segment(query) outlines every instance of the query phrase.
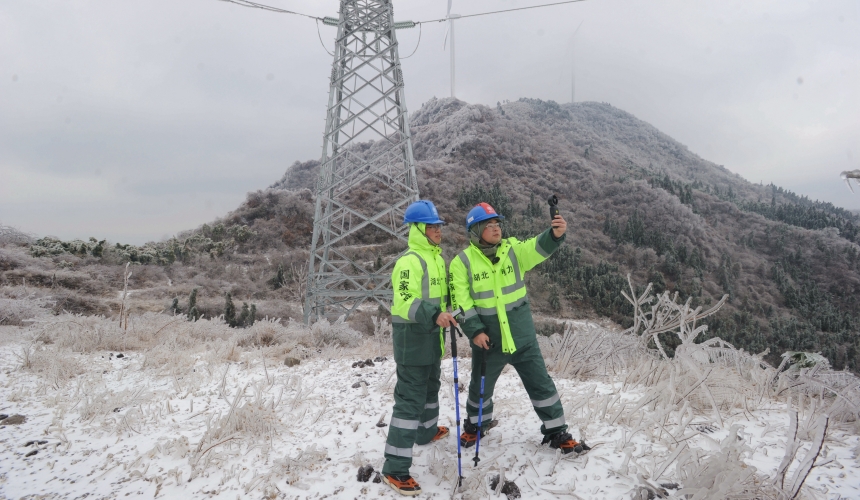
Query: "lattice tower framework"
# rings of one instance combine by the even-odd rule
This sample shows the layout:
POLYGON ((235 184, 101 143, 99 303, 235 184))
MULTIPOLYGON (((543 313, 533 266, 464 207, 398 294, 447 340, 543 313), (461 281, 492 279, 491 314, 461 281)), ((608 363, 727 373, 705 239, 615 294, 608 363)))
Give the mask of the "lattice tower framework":
POLYGON ((396 259, 377 260, 383 245, 404 252, 409 228, 402 224, 404 209, 419 197, 397 40, 391 0, 341 0, 332 70, 319 178, 315 190, 315 213, 307 282, 304 315, 306 323, 324 316, 348 315, 367 302, 389 309, 392 298, 390 273, 396 259))

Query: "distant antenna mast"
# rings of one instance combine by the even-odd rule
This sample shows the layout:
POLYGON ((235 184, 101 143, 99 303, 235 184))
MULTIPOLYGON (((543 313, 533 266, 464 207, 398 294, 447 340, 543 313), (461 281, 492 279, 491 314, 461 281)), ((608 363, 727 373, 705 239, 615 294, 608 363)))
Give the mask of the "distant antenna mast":
POLYGON ((452 0, 448 0, 447 12, 446 17, 448 20, 448 33, 446 33, 445 42, 450 34, 450 74, 451 96, 452 98, 456 97, 455 86, 456 77, 455 58, 455 33, 454 20, 462 16, 455 14, 451 14, 452 0))
POLYGON ((304 313, 305 322, 325 316, 332 317, 353 312, 363 303, 369 301, 390 309, 392 295, 390 276, 394 261, 383 262, 377 258, 378 244, 399 240, 406 249, 407 227, 402 224, 404 209, 419 196, 395 28, 415 27, 413 22, 394 23, 391 0, 341 0, 339 19, 325 18, 324 24, 337 25, 337 30, 319 178, 315 190, 315 212, 304 313), (368 200, 385 200, 382 205, 368 200))
POLYGON ((572 65, 571 84, 571 103, 575 103, 576 75, 576 55, 575 46, 576 36, 583 22, 582 20, 579 25, 572 35, 571 40, 571 54, 572 59, 571 61, 572 65))

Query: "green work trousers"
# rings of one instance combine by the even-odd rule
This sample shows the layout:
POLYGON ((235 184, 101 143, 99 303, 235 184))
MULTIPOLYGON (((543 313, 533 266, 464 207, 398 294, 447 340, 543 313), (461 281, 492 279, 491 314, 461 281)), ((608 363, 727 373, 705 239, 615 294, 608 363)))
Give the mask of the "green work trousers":
POLYGON ((440 387, 441 360, 437 360, 432 365, 415 366, 396 364, 397 381, 394 391, 394 406, 388 432, 385 449, 385 461, 382 472, 387 475, 408 475, 412 462, 412 449, 414 444, 420 445, 429 443, 436 434, 439 411, 438 395, 440 387))
POLYGON ((477 425, 479 409, 481 378, 480 371, 482 356, 486 356, 486 371, 484 388, 482 422, 487 422, 493 419, 493 398, 495 384, 502 371, 507 364, 514 366, 528 394, 535 412, 541 421, 541 432, 546 436, 567 430, 562 405, 556 388, 547 371, 545 362, 536 341, 524 346, 517 346, 517 350, 512 354, 503 354, 499 345, 489 350, 484 350, 472 344, 472 372, 466 409, 470 422, 477 425))

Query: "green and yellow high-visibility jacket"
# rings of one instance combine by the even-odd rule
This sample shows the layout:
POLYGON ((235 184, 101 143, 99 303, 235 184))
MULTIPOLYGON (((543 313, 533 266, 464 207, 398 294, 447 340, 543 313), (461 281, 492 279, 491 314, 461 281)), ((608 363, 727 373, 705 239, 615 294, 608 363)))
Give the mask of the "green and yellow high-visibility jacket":
POLYGON ((458 320, 464 332, 470 339, 479 333, 486 333, 495 345, 501 345, 503 353, 512 353, 521 347, 537 340, 523 275, 546 259, 559 247, 565 236, 555 240, 549 230, 537 236, 522 242, 512 237, 501 240, 496 255, 499 259, 495 265, 473 243, 453 259, 450 265, 451 299, 454 309, 461 308, 465 315, 458 320))
POLYGON ((391 311, 392 315, 394 358, 397 363, 408 365, 427 365, 438 361, 444 353, 444 332, 435 322, 441 312, 447 309, 448 301, 448 287, 445 263, 441 255, 441 248, 430 243, 424 233, 425 224, 411 224, 408 240, 409 251, 397 261, 392 273, 393 302, 391 311))

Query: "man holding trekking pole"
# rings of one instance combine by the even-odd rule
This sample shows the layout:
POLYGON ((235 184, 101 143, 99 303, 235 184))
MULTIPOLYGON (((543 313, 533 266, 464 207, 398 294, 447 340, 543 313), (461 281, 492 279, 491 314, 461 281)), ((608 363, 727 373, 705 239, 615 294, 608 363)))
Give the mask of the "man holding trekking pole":
POLYGON ((450 313, 445 312, 449 301, 446 268, 440 249, 443 223, 433 203, 425 200, 420 200, 408 206, 404 214, 404 223, 410 225, 408 240, 409 251, 397 261, 392 273, 393 299, 392 309, 393 347, 397 379, 394 394, 394 406, 385 448, 385 461, 382 471, 382 481, 403 495, 412 496, 421 493, 420 485, 410 476, 413 444, 420 445, 439 440, 449 435, 448 428, 437 425, 439 412, 438 393, 440 388, 441 360, 444 353, 444 328, 458 324, 450 313))
POLYGON ((479 427, 481 436, 499 423, 493 419, 493 390, 496 382, 506 364, 512 364, 519 375, 528 394, 535 412, 542 422, 540 430, 544 437, 542 443, 565 453, 579 453, 591 449, 583 442, 577 442, 567 431, 562 405, 554 383, 548 374, 538 345, 523 275, 549 257, 565 239, 566 220, 554 210, 550 229, 531 239, 520 241, 515 238, 503 238, 500 223, 504 218, 487 203, 479 203, 467 214, 466 225, 471 244, 453 259, 450 265, 451 299, 455 309, 462 309, 461 327, 472 343, 472 373, 467 404, 467 418, 460 438, 462 446, 471 447, 478 441, 479 427), (485 385, 482 389, 481 362, 485 363, 485 385))

